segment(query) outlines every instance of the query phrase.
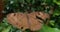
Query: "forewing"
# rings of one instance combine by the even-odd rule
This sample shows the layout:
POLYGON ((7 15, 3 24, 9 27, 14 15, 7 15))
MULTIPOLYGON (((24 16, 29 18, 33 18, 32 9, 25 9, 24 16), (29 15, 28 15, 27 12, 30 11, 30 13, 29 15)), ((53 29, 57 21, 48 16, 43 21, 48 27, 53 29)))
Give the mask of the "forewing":
POLYGON ((24 30, 28 28, 28 25, 26 17, 23 13, 12 13, 8 15, 7 14, 7 18, 8 22, 14 26, 15 26, 20 29, 24 30))

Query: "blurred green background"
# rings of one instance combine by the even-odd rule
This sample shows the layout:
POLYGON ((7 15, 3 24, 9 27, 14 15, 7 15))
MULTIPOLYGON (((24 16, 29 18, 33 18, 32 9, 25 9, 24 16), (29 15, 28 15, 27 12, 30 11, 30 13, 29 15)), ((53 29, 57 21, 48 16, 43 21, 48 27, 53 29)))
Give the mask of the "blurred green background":
MULTIPOLYGON (((60 32, 60 0, 5 0, 4 13, 5 15, 13 12, 25 12, 25 10, 26 10, 30 11, 28 10, 35 11, 45 11, 43 12, 49 13, 49 11, 53 10, 53 15, 52 13, 51 18, 49 22, 49 25, 46 25, 44 24, 41 30, 37 31, 38 32, 60 32), (52 7, 52 8, 51 9, 51 7, 52 7)), ((22 32, 22 31, 18 29, 15 27, 14 27, 8 23, 7 24, 6 15, 3 20, 0 24, 0 32, 22 32)), ((28 32, 30 31, 25 31, 28 32)))

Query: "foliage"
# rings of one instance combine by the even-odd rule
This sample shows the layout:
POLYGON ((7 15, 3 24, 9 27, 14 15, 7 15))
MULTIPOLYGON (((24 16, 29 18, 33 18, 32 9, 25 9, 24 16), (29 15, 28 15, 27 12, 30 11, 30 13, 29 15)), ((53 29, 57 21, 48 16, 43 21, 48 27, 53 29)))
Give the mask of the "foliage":
MULTIPOLYGON (((14 12, 25 12, 26 10, 31 11, 29 10, 34 11, 46 11, 44 12, 49 13, 50 9, 50 6, 54 8, 54 11, 52 15, 51 14, 51 18, 49 22, 49 25, 43 25, 42 29, 37 32, 60 32, 60 0, 25 0, 27 1, 23 0, 6 0, 5 3, 5 7, 4 11, 5 13, 3 14, 8 14, 14 12), (49 8, 47 8, 48 5, 49 8), (45 8, 45 6, 46 6, 46 7, 45 8)), ((22 31, 18 29, 15 27, 14 27, 11 25, 6 21, 6 16, 0 24, 0 32, 22 32, 22 31)))

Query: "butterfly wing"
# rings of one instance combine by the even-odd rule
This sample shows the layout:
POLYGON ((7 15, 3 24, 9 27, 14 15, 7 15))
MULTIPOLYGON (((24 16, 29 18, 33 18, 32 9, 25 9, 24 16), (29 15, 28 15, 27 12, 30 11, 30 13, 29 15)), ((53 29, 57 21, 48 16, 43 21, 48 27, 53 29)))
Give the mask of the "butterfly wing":
POLYGON ((26 17, 23 13, 12 13, 8 15, 7 14, 7 18, 8 22, 14 26, 15 26, 20 29, 24 30, 28 28, 28 25, 26 17))
POLYGON ((36 16, 36 12, 34 12, 28 15, 29 17, 30 29, 32 31, 36 31, 40 29, 41 29, 42 25, 42 21, 37 19, 36 16))
POLYGON ((44 12, 37 12, 36 16, 37 15, 39 17, 40 17, 45 20, 50 18, 50 15, 44 12))
POLYGON ((42 21, 46 24, 48 24, 49 18, 50 20, 50 15, 48 13, 42 12, 38 12, 36 15, 41 18, 42 21))

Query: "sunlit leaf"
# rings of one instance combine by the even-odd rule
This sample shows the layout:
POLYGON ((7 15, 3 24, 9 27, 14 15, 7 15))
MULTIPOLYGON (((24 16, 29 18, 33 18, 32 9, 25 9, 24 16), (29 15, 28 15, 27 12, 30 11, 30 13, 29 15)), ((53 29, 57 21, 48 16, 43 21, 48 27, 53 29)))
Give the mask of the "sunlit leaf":
POLYGON ((7 26, 9 27, 3 29, 2 32, 9 32, 11 28, 11 26, 7 26))

